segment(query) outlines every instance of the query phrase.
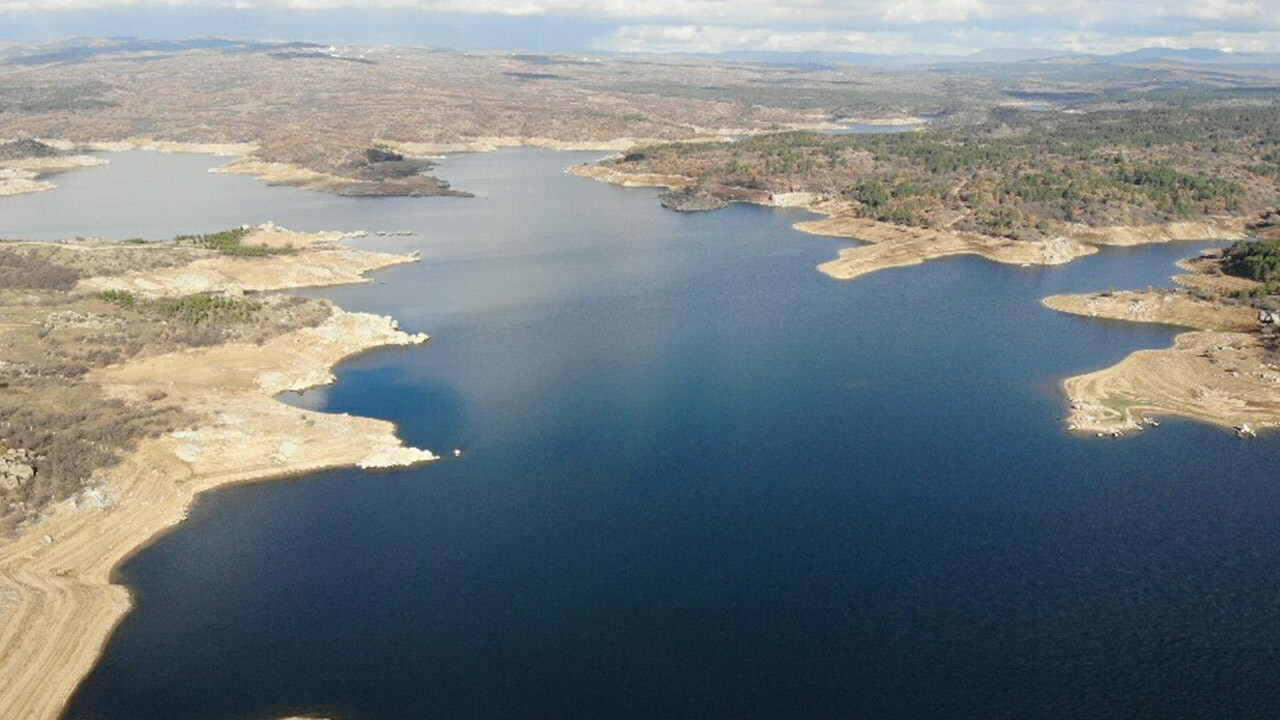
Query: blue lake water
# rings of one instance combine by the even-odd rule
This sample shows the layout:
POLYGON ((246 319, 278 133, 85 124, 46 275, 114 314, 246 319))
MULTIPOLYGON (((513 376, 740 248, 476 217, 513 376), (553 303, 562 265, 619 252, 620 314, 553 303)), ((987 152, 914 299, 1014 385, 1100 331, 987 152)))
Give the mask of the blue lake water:
POLYGON ((371 351, 339 367, 337 384, 287 399, 300 405, 394 420, 407 442, 466 456, 396 473, 337 472, 218 490, 199 497, 188 519, 119 569, 138 600, 68 708, 67 718, 269 718, 302 713, 335 718, 997 718, 1270 717, 1280 705, 1280 483, 1275 436, 1244 442, 1225 431, 1173 420, 1139 437, 1107 442, 1063 433, 1061 377, 1110 365, 1136 349, 1169 345, 1176 329, 1095 321, 1046 311, 1038 299, 1052 293, 1166 285, 1174 262, 1202 245, 1109 250, 1060 268, 1019 268, 959 257, 836 283, 814 270, 842 244, 791 230, 806 214, 741 205, 702 215, 662 211, 654 191, 614 188, 561 173, 592 155, 521 150, 449 158, 439 172, 477 199, 340 198, 206 173, 214 158, 133 153, 112 156, 113 166, 58 176, 59 190, 0 201, 0 236, 164 236, 271 219, 294 229, 416 230, 418 235, 360 240, 368 248, 422 252, 422 261, 376 274, 378 282, 312 292, 352 309, 394 314, 407 329, 433 335, 428 346, 371 351))

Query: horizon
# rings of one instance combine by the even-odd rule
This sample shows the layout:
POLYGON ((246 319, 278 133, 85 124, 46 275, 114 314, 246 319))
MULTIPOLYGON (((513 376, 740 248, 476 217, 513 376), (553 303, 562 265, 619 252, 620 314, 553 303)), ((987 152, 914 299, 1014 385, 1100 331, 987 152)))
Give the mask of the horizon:
POLYGON ((1022 3, 1005 0, 865 0, 853 4, 816 0, 801 7, 777 6, 757 0, 667 0, 638 4, 584 3, 579 0, 526 0, 520 3, 481 1, 463 4, 452 0, 384 0, 360 4, 344 0, 192 0, 180 3, 169 0, 0 0, 0 41, 28 43, 79 37, 132 37, 166 40, 208 36, 355 44, 411 45, 466 50, 526 50, 589 53, 726 54, 739 53, 959 56, 995 51, 1115 54, 1150 48, 1251 53, 1280 53, 1280 4, 1273 0, 1201 0, 1197 2, 1164 1, 1136 7, 1097 0, 1022 3))
POLYGON ((1123 50, 1095 52, 1037 47, 1004 46, 954 52, 864 52, 829 50, 794 50, 742 49, 705 51, 672 49, 643 50, 565 49, 542 46, 455 44, 445 44, 375 40, 345 40, 323 35, 293 36, 264 34, 206 33, 185 35, 89 34, 71 34, 16 38, 0 37, 0 51, 13 48, 37 49, 101 41, 173 44, 219 41, 230 43, 260 43, 266 45, 301 45, 318 47, 401 48, 440 52, 485 53, 532 53, 605 58, 613 56, 659 56, 724 59, 767 62, 772 57, 784 62, 823 61, 856 63, 860 59, 883 60, 964 61, 970 59, 995 58, 989 62, 1029 62, 1076 58, 1109 58, 1145 54, 1165 54, 1171 57, 1187 56, 1258 58, 1280 62, 1280 51, 1242 51, 1202 46, 1179 47, 1158 45, 1146 45, 1123 50))

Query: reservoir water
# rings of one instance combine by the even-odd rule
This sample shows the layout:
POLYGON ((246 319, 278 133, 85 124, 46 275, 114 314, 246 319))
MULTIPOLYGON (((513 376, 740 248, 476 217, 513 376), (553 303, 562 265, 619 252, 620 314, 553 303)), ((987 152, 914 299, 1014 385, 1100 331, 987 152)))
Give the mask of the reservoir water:
POLYGON ((706 215, 664 212, 654 191, 616 188, 561 173, 592 155, 519 150, 451 157, 439 173, 478 198, 340 198, 204 172, 216 158, 138 153, 112 155, 112 166, 59 176, 59 190, 0 201, 0 233, 6 237, 163 236, 273 220, 292 229, 415 230, 417 235, 365 238, 362 247, 423 253, 421 262, 375 274, 378 282, 313 291, 350 309, 392 314, 409 330, 431 333, 428 346, 373 351, 340 366, 336 384, 286 399, 299 405, 394 420, 408 443, 466 455, 411 470, 373 474, 350 470, 217 490, 200 497, 187 520, 127 562, 118 573, 137 601, 69 706, 66 717, 151 720, 316 716, 354 720, 444 718, 994 718, 1269 717, 1280 704, 1280 481, 1276 469, 1280 438, 1241 441, 1228 432, 1173 419, 1138 437, 1106 441, 1063 433, 1062 377, 1112 364, 1135 349, 1168 346, 1177 329, 1096 321, 1049 312, 1038 303, 1045 294, 1166 285, 1175 261, 1202 246, 1184 244, 1103 252, 1059 268, 1019 268, 959 257, 836 283, 814 270, 842 244, 791 230, 804 213, 738 205, 706 215))

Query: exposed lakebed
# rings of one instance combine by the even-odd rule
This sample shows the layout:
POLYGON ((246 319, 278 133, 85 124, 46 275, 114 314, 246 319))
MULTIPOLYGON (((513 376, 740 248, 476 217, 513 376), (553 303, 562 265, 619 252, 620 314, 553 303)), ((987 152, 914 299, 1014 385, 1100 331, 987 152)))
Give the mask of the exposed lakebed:
POLYGON ((302 713, 339 718, 1242 716, 1280 705, 1272 662, 1280 648, 1280 488, 1276 437, 1244 442, 1221 430, 1173 420, 1139 437, 1107 442, 1063 433, 1060 378, 1112 364, 1137 348, 1167 346, 1176 328, 1101 322, 1054 313, 1038 303, 1046 295, 1167 284, 1175 262, 1199 244, 1108 250, 1059 268, 1015 268, 962 257, 836 282, 814 270, 843 244, 790 229, 805 213, 738 205, 694 216, 661 210, 655 190, 621 189, 562 174, 563 167, 594 155, 525 150, 450 157, 437 172, 477 198, 340 198, 203 172, 218 159, 138 153, 112 155, 113 166, 57 176, 58 190, 0 201, 0 233, 8 237, 163 236, 272 220, 295 229, 415 230, 417 235, 364 238, 365 248, 422 252, 423 261, 378 273, 376 283, 316 291, 347 309, 393 314, 407 330, 434 336, 427 347, 377 350, 340 367, 336 385, 288 399, 291 403, 394 420, 407 443, 465 456, 398 473, 345 471, 214 491, 201 498, 186 521, 120 569, 138 599, 69 709, 72 718, 261 718, 302 713))

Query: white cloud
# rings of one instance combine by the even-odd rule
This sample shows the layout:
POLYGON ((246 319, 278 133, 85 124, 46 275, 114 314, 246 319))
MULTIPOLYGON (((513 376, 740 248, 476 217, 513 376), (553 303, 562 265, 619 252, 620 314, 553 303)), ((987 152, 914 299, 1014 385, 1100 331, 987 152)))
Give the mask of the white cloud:
POLYGON ((898 32, 825 31, 783 32, 768 28, 743 28, 724 26, 664 25, 642 25, 619 27, 613 34, 594 41, 594 49, 624 52, 694 52, 765 51, 795 52, 814 51, 861 53, 904 53, 919 50, 909 34, 898 32))
POLYGON ((897 54, 911 53, 963 54, 986 48, 1022 47, 1088 53, 1116 53, 1148 47, 1177 48, 1207 48, 1239 52, 1270 52, 1280 48, 1280 32, 1273 31, 1249 33, 1204 31, 1181 35, 1112 35, 1095 31, 1053 31, 1017 32, 956 29, 941 37, 922 38, 904 31, 833 31, 781 32, 775 29, 695 25, 635 25, 620 27, 610 34, 593 40, 592 49, 621 52, 660 52, 709 53, 739 51, 828 52, 897 54))
POLYGON ((1262 3, 1256 2, 1242 2, 1235 0, 1199 0, 1190 4, 1187 12, 1188 17, 1201 19, 1246 19, 1260 17, 1263 13, 1262 3))
POLYGON ((250 10, 288 10, 300 13, 333 10, 395 9, 497 16, 521 16, 587 19, 607 28, 589 43, 599 49, 633 50, 796 49, 882 52, 975 50, 993 47, 1029 47, 1075 49, 1125 48, 1158 45, 1181 47, 1200 46, 1280 52, 1280 0, 487 0, 0 0, 0 14, 53 15, 59 12, 178 6, 250 10))
POLYGON ((949 24, 998 19, 1051 19, 1068 23, 1159 18, 1209 21, 1255 19, 1266 21, 1280 13, 1280 0, 1152 0, 1125 2, 1109 0, 0 0, 0 12, 32 12, 157 5, 193 5, 205 7, 230 7, 247 4, 260 9, 290 9, 301 10, 394 8, 481 14, 510 15, 549 14, 613 18, 682 20, 692 23, 757 25, 779 23, 810 26, 835 21, 851 24, 860 22, 892 25, 949 24))

